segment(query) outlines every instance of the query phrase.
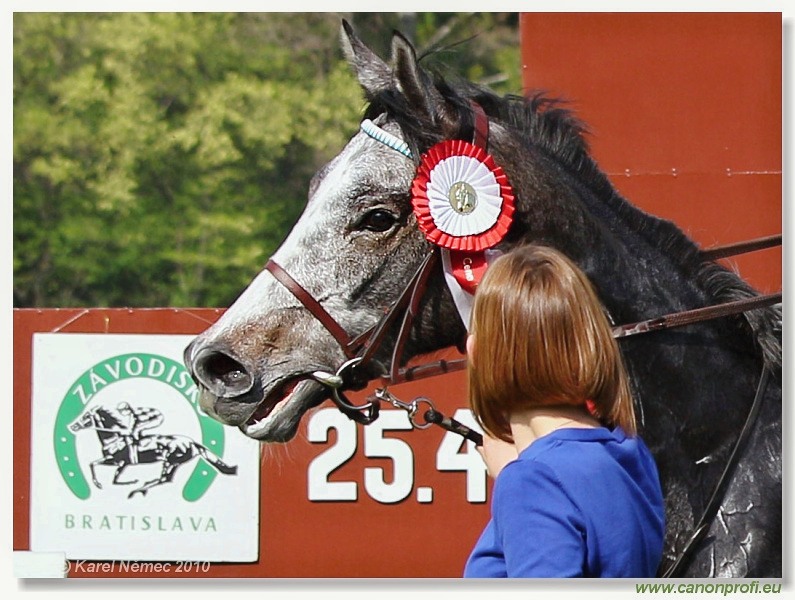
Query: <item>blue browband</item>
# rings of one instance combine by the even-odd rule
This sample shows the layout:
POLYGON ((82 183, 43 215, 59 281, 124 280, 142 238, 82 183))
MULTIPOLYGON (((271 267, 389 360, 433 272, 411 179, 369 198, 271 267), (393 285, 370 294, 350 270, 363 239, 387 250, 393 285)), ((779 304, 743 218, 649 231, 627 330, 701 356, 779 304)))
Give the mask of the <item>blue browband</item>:
POLYGON ((397 151, 411 160, 413 157, 408 145, 402 140, 376 125, 369 119, 365 119, 360 126, 362 131, 372 138, 397 151))

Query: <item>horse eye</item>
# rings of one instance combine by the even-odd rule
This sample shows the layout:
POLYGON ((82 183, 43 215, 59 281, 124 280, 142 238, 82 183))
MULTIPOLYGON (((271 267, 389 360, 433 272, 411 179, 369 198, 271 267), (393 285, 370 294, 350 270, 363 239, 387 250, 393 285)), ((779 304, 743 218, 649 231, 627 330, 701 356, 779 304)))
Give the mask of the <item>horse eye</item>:
POLYGON ((370 231, 377 232, 384 232, 388 230, 397 222, 397 218, 391 213, 382 209, 376 209, 363 216, 361 223, 361 227, 370 231))

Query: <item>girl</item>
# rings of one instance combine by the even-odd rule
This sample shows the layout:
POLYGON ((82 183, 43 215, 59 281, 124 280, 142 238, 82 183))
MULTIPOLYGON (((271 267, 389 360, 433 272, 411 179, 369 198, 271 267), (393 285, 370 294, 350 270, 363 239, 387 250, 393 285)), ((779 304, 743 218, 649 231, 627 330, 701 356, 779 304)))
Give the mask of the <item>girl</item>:
POLYGON ((486 433, 481 452, 494 482, 490 520, 466 563, 465 577, 653 577, 661 560, 664 525, 663 499, 654 458, 637 433, 627 374, 605 313, 586 275, 560 252, 541 246, 525 246, 499 258, 489 268, 476 292, 467 347, 469 362, 469 402, 475 416, 486 433))

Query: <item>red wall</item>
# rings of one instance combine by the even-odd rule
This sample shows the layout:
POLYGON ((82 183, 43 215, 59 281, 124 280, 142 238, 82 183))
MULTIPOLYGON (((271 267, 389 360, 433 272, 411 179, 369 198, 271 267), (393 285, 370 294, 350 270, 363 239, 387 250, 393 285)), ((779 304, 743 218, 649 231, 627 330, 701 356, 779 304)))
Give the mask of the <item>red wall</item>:
MULTIPOLYGON (((643 210, 673 221, 704 247, 782 233, 782 14, 778 13, 524 13, 521 18, 523 80, 527 89, 542 89, 569 100, 580 118, 589 125, 592 153, 625 198, 643 210)), ((782 289, 782 253, 778 247, 731 260, 743 277, 761 291, 772 292, 782 289)))

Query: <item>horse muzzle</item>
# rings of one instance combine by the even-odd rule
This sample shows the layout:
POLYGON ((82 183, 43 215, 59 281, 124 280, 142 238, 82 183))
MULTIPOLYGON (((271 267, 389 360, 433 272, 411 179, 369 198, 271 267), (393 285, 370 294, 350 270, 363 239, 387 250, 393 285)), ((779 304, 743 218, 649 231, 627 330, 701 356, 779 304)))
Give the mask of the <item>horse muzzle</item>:
POLYGON ((308 373, 282 373, 264 384, 255 367, 216 343, 207 345, 195 341, 185 349, 184 361, 191 375, 199 388, 199 404, 204 412, 224 424, 238 427, 245 435, 261 441, 274 442, 288 441, 294 436, 302 415, 310 408, 322 402, 327 395, 327 388, 312 380, 308 373))
POLYGON ((195 357, 189 357, 190 347, 186 351, 186 362, 191 373, 196 382, 218 399, 240 398, 250 393, 254 386, 255 379, 250 368, 224 350, 211 347, 200 348, 195 357))
POLYGON ((257 380, 253 369, 226 349, 213 345, 197 345, 195 340, 185 349, 184 360, 189 372, 199 388, 199 404, 203 411, 227 425, 240 425, 250 418, 263 398, 261 386, 255 384, 257 380))

